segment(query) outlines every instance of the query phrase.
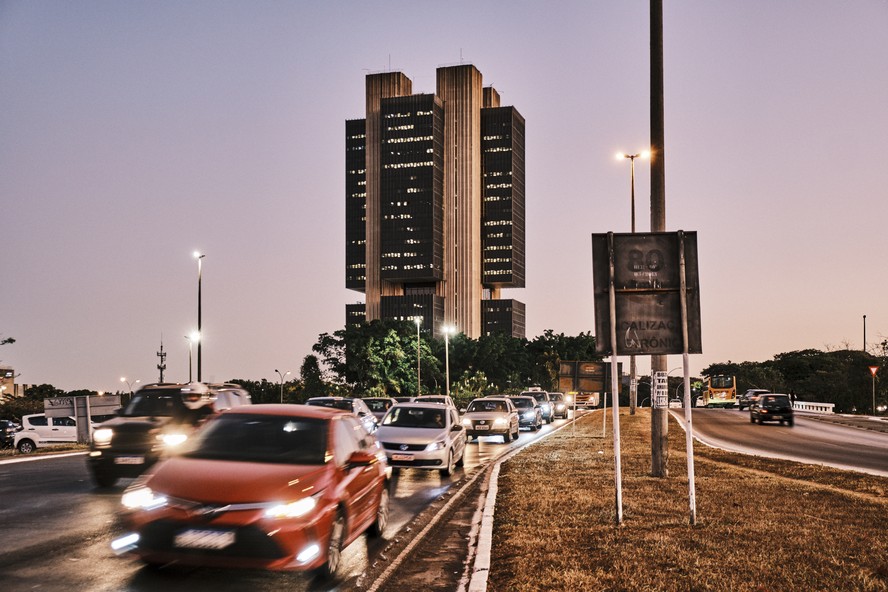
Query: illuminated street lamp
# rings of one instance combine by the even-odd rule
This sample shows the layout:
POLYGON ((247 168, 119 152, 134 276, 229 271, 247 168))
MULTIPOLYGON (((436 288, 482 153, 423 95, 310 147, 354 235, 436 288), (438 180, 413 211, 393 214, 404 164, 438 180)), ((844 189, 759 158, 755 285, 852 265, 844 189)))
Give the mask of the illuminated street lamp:
POLYGON ((196 331, 191 333, 191 335, 186 335, 185 337, 189 342, 189 383, 192 382, 192 352, 194 342, 198 343, 198 348, 200 341, 200 333, 196 331))
POLYGON ((417 329, 417 396, 421 396, 421 387, 420 364, 420 329, 422 322, 422 317, 414 317, 413 319, 416 325, 417 329))
POLYGON ((127 386, 129 391, 130 397, 131 399, 133 395, 133 386, 139 383, 140 381, 139 379, 135 380, 136 381, 131 382, 126 379, 126 377, 121 377, 119 382, 125 383, 127 386))
POLYGON ((284 377, 290 374, 292 372, 290 371, 286 371, 286 372, 282 374, 278 369, 275 369, 275 372, 279 375, 280 381, 280 402, 283 403, 283 387, 284 377))
POLYGON ((445 369, 446 391, 446 395, 450 396, 450 383, 449 360, 449 336, 456 331, 455 327, 449 325, 445 325, 441 328, 445 338, 445 369))
MULTIPOLYGON (((197 332, 199 337, 202 337, 201 324, 201 304, 202 298, 201 289, 202 267, 202 260, 206 255, 196 251, 192 254, 198 263, 198 321, 197 332)), ((197 381, 202 382, 202 370, 201 343, 202 339, 197 339, 197 381)))
MULTIPOLYGON (((646 150, 635 154, 617 153, 616 159, 629 159, 631 163, 631 231, 634 235, 636 231, 635 210, 635 177, 634 160, 640 157, 645 159, 650 157, 650 151, 646 150)), ((635 414, 637 395, 637 372, 635 355, 630 355, 630 366, 629 370, 630 378, 630 414, 635 414)))
POLYGON ((874 416, 876 415, 875 398, 875 380, 876 374, 879 368, 878 366, 870 366, 869 369, 871 373, 872 377, 872 412, 874 416))

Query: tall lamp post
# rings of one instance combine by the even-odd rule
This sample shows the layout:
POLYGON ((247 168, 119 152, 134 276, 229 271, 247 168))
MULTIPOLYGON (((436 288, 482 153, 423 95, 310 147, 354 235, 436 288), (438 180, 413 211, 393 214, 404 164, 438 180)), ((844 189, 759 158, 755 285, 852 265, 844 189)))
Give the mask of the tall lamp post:
MULTIPOLYGON (((644 159, 649 158, 651 152, 646 150, 635 154, 617 153, 616 158, 620 160, 625 159, 629 159, 631 164, 631 188, 630 192, 631 198, 631 231, 634 235, 636 231, 635 200, 635 172, 634 163, 635 159, 640 157, 644 159)), ((636 359, 635 355, 630 355, 630 367, 629 371, 630 375, 630 415, 634 415, 636 411, 637 397, 637 376, 636 359)))
POLYGON ((189 383, 192 382, 192 361, 193 345, 196 341, 199 347, 200 340, 200 336, 199 332, 195 331, 190 334, 183 337, 188 340, 189 344, 189 383))
POLYGON ((130 397, 130 399, 132 399, 133 393, 133 386, 139 383, 140 381, 139 379, 135 380, 136 381, 131 382, 126 379, 126 377, 121 377, 119 382, 125 383, 127 386, 129 391, 130 397))
POLYGON ((455 332, 456 328, 450 325, 445 325, 441 328, 445 338, 445 367, 446 395, 450 396, 450 383, 449 360, 449 336, 455 332))
POLYGON ((872 415, 874 416, 876 415, 875 400, 875 380, 876 374, 879 368, 878 366, 870 366, 869 369, 871 373, 872 377, 872 415))
POLYGON ((416 325, 417 329, 417 396, 421 396, 420 352, 420 329, 422 322, 422 317, 414 317, 414 321, 416 325))
POLYGON ((283 387, 284 377, 290 374, 291 373, 289 370, 282 374, 278 369, 275 369, 275 372, 279 375, 280 381, 280 402, 283 403, 283 387))
POLYGON ((197 381, 202 382, 202 367, 201 344, 202 340, 201 321, 201 312, 202 296, 201 292, 202 276, 202 260, 206 255, 195 250, 194 256, 198 263, 198 324, 197 331, 199 338, 197 344, 197 381))

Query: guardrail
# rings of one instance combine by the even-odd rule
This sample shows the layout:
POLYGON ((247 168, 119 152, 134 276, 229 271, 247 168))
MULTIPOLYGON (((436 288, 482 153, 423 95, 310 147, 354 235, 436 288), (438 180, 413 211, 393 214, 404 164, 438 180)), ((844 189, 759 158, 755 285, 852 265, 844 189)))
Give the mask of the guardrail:
POLYGON ((800 401, 796 400, 793 404, 793 410, 804 411, 815 413, 828 414, 834 413, 834 408, 835 404, 831 403, 824 403, 800 401))

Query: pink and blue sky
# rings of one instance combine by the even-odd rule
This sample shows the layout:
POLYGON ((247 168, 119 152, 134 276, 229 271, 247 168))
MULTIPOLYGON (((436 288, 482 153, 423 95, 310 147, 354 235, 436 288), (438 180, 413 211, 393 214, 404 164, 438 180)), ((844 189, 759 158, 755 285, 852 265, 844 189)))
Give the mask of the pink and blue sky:
MULTIPOLYGON (((203 251, 203 378, 277 379, 274 369, 297 371, 320 333, 341 329, 345 304, 362 298, 344 288, 344 120, 363 116, 365 74, 398 69, 413 79, 414 92, 434 92, 436 67, 471 62, 527 120, 527 288, 505 293, 526 303, 529 339, 548 329, 572 335, 593 330, 591 233, 630 230, 629 163, 615 160, 615 152, 645 149, 649 140, 648 2, 641 0, 385 2, 149 1, 0 1, 0 335, 17 341, 0 349, 0 363, 14 367, 20 383, 51 383, 62 389, 117 390, 120 377, 154 382, 161 338, 168 353, 166 379, 188 379, 188 335, 196 326, 197 268, 191 252, 203 251)), ((862 347, 864 314, 870 347, 888 336, 888 274, 885 267, 888 214, 888 3, 884 0, 685 0, 664 2, 667 230, 697 230, 700 266, 703 354, 690 357, 694 373, 713 362, 761 360, 796 349, 862 347)), ((636 171, 638 231, 649 230, 650 167, 640 162, 636 171)))

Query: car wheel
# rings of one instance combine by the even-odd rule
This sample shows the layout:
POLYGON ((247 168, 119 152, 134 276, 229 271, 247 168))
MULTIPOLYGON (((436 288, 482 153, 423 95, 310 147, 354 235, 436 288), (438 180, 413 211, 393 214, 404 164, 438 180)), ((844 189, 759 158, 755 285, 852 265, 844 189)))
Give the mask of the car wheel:
POLYGON ((117 483, 118 477, 108 471, 96 470, 93 473, 93 479, 96 485, 101 488, 111 488, 117 483))
POLYGON ((34 442, 28 439, 22 439, 18 445, 18 449, 20 453, 27 454, 33 453, 36 448, 34 442))
POLYGON ((750 422, 753 424, 757 423, 756 422, 755 417, 751 415, 750 416, 750 422))
POLYGON ((454 464, 454 458, 452 449, 448 451, 447 464, 445 468, 440 469, 440 473, 442 477, 449 477, 453 473, 455 468, 454 464))
POLYGON ((341 510, 337 510, 335 517, 332 524, 327 544, 327 556, 326 561, 318 570, 321 577, 327 579, 335 576, 340 564, 341 560, 342 543, 345 537, 345 519, 341 510))
POLYGON ((463 449, 462 453, 461 453, 459 458, 456 463, 457 468, 458 467, 463 467, 464 465, 465 457, 464 459, 465 450, 463 449))
POLYGON ((792 427, 794 424, 794 419, 790 419, 786 421, 789 427, 792 427))
POLYGON ((388 483, 384 483, 380 498, 375 520, 369 529, 370 534, 376 537, 381 537, 388 523, 389 509, 389 498, 388 483))
POLYGON ((517 427, 516 429, 512 435, 512 440, 514 441, 518 440, 520 433, 519 435, 519 430, 517 427))

